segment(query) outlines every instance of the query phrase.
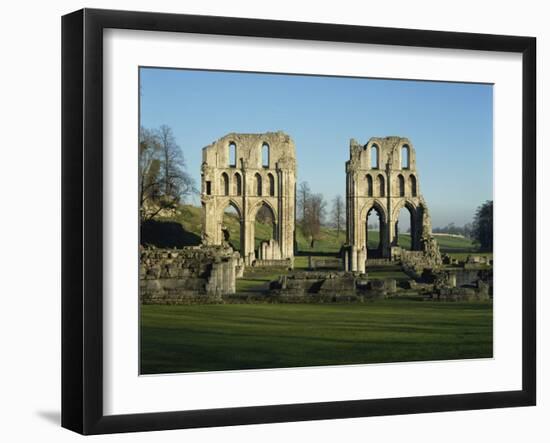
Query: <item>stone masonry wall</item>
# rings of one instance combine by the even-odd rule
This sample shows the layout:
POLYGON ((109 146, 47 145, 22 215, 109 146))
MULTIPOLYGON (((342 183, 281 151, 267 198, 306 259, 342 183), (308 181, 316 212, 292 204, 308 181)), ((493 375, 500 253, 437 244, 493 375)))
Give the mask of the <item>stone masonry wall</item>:
POLYGON ((235 279, 243 274, 244 264, 238 253, 229 248, 206 246, 198 246, 179 249, 167 249, 143 248, 140 255, 140 299, 142 303, 151 304, 176 304, 200 302, 214 302, 221 301, 222 295, 235 293, 235 279))

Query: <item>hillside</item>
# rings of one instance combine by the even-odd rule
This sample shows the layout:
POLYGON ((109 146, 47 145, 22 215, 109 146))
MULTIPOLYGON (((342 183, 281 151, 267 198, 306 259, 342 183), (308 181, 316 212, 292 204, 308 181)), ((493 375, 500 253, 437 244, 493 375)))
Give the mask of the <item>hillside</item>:
MULTIPOLYGON (((141 244, 153 244, 159 247, 180 247, 188 245, 196 245, 200 243, 202 220, 202 211, 200 207, 188 205, 182 205, 174 216, 161 218, 153 222, 149 222, 142 226, 141 235, 141 244)), ((315 242, 314 247, 310 247, 310 240, 304 236, 302 231, 298 226, 296 234, 298 247, 298 252, 307 253, 336 253, 345 242, 345 229, 338 236, 335 228, 323 227, 321 231, 321 238, 315 242)), ((453 236, 438 235, 437 240, 442 252, 461 254, 477 252, 477 248, 470 239, 453 236)), ((240 249, 239 223, 236 216, 232 214, 226 214, 223 221, 230 233, 230 242, 235 249, 240 249)), ((256 222, 256 247, 261 240, 270 238, 272 229, 271 224, 256 222)), ((376 248, 378 241, 378 231, 369 231, 369 247, 376 248)), ((399 234, 399 244, 406 248, 410 247, 410 234, 399 234)))

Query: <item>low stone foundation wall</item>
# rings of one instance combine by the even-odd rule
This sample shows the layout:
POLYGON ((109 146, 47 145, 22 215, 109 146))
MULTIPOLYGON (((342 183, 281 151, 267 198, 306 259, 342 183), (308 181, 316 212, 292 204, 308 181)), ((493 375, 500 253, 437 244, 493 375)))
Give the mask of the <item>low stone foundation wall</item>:
POLYGON ((444 301, 463 301, 486 300, 490 300, 490 294, 489 296, 488 285, 483 284, 471 287, 443 288, 435 291, 428 299, 444 301))
POLYGON ((289 259, 257 259, 252 262, 252 267, 271 267, 289 269, 293 269, 294 264, 293 259, 287 258, 289 259))
POLYGON ((218 246, 197 246, 178 249, 167 249, 143 248, 140 254, 140 299, 142 303, 159 304, 178 304, 204 302, 220 302, 222 295, 235 293, 235 281, 237 277, 242 276, 244 265, 239 253, 229 248, 218 246))
POLYGON ((272 282, 269 296, 279 302, 295 302, 299 303, 310 302, 344 302, 363 301, 367 299, 386 297, 395 293, 397 286, 395 280, 368 280, 365 275, 360 275, 349 272, 299 272, 288 275, 281 276, 278 281, 272 282))
POLYGON ((446 301, 461 301, 484 300, 489 300, 492 295, 492 272, 482 271, 477 272, 467 271, 441 271, 425 270, 423 277, 426 285, 432 286, 426 295, 426 299, 446 301))
POLYGON ((394 263, 388 259, 386 258, 367 258, 366 263, 366 268, 368 271, 369 266, 381 266, 394 265, 394 263))
POLYGON ((343 260, 337 257, 316 257, 308 256, 308 266, 310 270, 323 269, 330 269, 334 270, 343 271, 344 266, 343 265, 343 260))

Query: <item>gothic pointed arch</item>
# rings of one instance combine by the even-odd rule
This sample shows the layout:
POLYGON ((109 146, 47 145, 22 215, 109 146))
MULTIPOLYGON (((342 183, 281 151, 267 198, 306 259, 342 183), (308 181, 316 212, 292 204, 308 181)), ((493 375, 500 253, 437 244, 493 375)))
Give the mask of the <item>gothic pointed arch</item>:
POLYGON ((225 196, 229 196, 229 180, 228 175, 225 171, 221 174, 220 181, 220 186, 221 194, 225 196))
POLYGON ((398 177, 398 192, 400 197, 404 197, 405 195, 405 180, 402 174, 399 174, 398 177))
POLYGON ((233 177, 233 184, 234 188, 233 190, 233 194, 237 196, 241 196, 242 194, 242 177, 240 173, 236 171, 233 177))
POLYGON ((409 185, 410 195, 413 197, 417 197, 417 182, 416 178, 414 174, 411 174, 409 177, 409 185))
POLYGON ((268 194, 271 198, 272 197, 275 195, 275 179, 272 173, 268 173, 268 194))
POLYGON ((372 197, 373 195, 373 180, 371 175, 367 173, 366 177, 367 195, 368 197, 372 197))
POLYGON ((378 174, 377 178, 377 182, 376 186, 377 190, 377 195, 380 197, 384 197, 386 193, 385 192, 385 179, 383 175, 382 174, 378 174))
POLYGON ((262 182, 262 178, 260 174, 258 173, 256 173, 254 177, 255 177, 255 195, 257 196, 261 196, 263 195, 262 182))

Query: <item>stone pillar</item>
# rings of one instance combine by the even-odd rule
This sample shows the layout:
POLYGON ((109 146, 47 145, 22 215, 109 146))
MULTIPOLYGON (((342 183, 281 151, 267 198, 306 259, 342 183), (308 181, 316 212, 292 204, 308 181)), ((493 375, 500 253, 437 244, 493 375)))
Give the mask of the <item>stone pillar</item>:
POLYGON ((352 272, 356 272, 357 270, 357 248, 354 244, 353 246, 352 244, 350 252, 351 258, 351 269, 350 269, 352 272))
POLYGON ((366 267, 366 248, 364 245, 362 248, 358 249, 357 254, 357 271, 361 273, 365 273, 366 267))
POLYGON ((449 285, 453 288, 455 288, 457 284, 456 274, 455 273, 451 273, 450 275, 449 273, 449 285))
POLYGON ((223 286, 223 290, 222 294, 227 294, 232 293, 234 292, 232 287, 234 284, 234 273, 232 273, 233 268, 232 264, 231 259, 223 262, 224 271, 223 286))
POLYGON ((349 256, 349 250, 350 249, 346 248, 342 250, 343 256, 344 266, 344 270, 348 271, 350 269, 349 256))

